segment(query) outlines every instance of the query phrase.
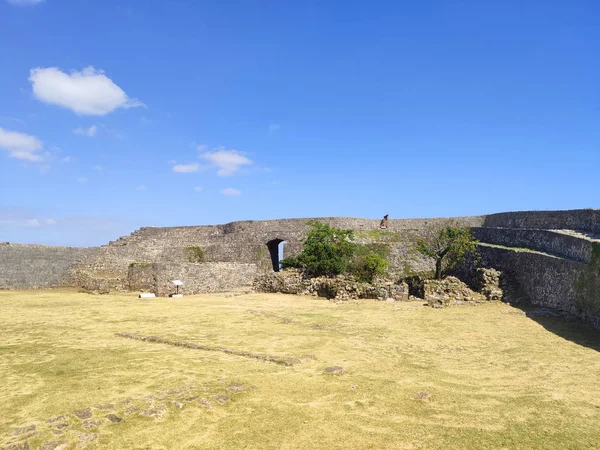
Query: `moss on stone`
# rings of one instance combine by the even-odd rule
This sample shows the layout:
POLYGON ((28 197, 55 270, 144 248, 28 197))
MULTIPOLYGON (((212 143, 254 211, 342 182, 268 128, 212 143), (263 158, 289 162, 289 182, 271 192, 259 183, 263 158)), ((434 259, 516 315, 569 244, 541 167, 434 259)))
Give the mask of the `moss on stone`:
POLYGON ((133 262, 129 264, 129 268, 133 268, 135 267, 142 268, 146 268, 151 267, 151 263, 145 263, 133 262))
POLYGON ((378 241, 393 242, 398 242, 402 240, 399 234, 395 232, 379 229, 372 229, 374 230, 356 232, 356 237, 359 238, 370 239, 378 241))
POLYGON ((185 249, 188 257, 188 261, 192 263, 200 263, 204 262, 205 258, 205 254, 203 249, 201 247, 197 246, 190 246, 185 249))
POLYGON ((592 253, 589 264, 583 272, 575 282, 576 298, 576 306, 587 317, 600 315, 600 243, 592 243, 592 253))

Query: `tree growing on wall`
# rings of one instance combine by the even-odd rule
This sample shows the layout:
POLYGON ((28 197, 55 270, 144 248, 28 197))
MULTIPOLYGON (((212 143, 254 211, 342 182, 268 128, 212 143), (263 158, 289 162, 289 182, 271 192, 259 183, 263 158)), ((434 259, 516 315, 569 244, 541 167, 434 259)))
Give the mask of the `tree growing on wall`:
POLYGON ((435 260, 435 279, 441 279, 447 271, 453 268, 464 259, 465 255, 469 253, 477 255, 476 249, 478 242, 472 235, 470 228, 460 226, 457 222, 449 221, 439 226, 433 227, 426 232, 425 236, 417 238, 416 249, 418 252, 435 260))

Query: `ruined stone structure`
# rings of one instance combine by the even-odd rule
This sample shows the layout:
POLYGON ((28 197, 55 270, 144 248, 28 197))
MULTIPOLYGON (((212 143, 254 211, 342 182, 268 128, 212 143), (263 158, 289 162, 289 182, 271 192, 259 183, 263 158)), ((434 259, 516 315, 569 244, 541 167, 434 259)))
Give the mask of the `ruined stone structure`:
MULTIPOLYGON (((265 221, 241 221, 223 225, 156 228, 142 228, 105 246, 85 249, 28 245, 0 244, 0 288, 11 289, 74 286, 94 290, 153 290, 162 294, 168 291, 162 284, 170 278, 186 278, 188 293, 226 290, 241 285, 250 285, 252 274, 279 270, 279 248, 284 245, 284 256, 293 256, 301 250, 301 240, 309 229, 306 218, 265 221), (206 264, 190 264, 187 247, 199 247, 204 250, 206 264), (141 266, 146 268, 147 283, 143 284, 141 266)), ((493 267, 503 273, 504 282, 510 284, 508 292, 536 305, 553 307, 596 321, 600 314, 600 293, 592 288, 600 276, 600 267, 596 267, 600 258, 600 210, 517 212, 458 218, 458 222, 473 229, 473 233, 481 242, 479 249, 482 259, 476 264, 464 264, 455 271, 460 278, 469 282, 478 267, 493 267)), ((432 268, 432 262, 414 252, 414 239, 429 227, 446 219, 390 219, 387 230, 380 230, 380 220, 349 218, 323 218, 317 219, 336 227, 355 230, 358 241, 364 243, 376 242, 386 244, 390 251, 391 270, 399 276, 432 268)))

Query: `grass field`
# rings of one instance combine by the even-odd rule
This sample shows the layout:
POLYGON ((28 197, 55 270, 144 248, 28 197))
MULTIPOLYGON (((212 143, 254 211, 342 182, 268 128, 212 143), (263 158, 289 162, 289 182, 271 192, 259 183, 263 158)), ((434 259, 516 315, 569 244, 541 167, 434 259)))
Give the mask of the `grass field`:
POLYGON ((223 294, 139 300, 134 294, 94 296, 67 291, 0 292, 0 448, 28 448, 197 449, 600 449, 600 333, 581 323, 553 317, 527 318, 521 311, 501 303, 433 310, 418 302, 398 303, 366 301, 337 304, 318 298, 260 294, 223 294), (162 338, 165 343, 148 342, 115 335, 121 332, 162 338), (323 373, 332 365, 345 368, 342 374, 323 373), (264 360, 268 355, 292 366, 264 360), (171 345, 172 341, 186 341, 187 347, 171 345))

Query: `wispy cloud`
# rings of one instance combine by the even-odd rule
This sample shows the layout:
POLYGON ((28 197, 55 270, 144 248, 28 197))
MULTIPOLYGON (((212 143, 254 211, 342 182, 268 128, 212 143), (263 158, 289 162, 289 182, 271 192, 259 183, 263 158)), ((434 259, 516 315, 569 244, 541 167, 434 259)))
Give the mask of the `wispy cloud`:
POLYGON ((23 126, 27 123, 23 120, 17 118, 6 116, 1 116, 0 118, 0 122, 5 122, 18 123, 18 124, 23 126))
POLYGON ((273 134, 277 132, 280 128, 280 126, 279 124, 271 123, 270 125, 269 123, 268 129, 269 133, 273 134))
POLYGON ((189 173, 198 172, 200 168, 199 164, 195 163, 192 163, 188 164, 184 164, 174 165, 172 169, 174 171, 172 172, 181 173, 189 173))
POLYGON ((43 2, 45 0, 5 0, 7 1, 7 3, 18 6, 29 6, 38 4, 43 2))
POLYGON ((195 186, 197 187, 194 187, 194 191, 197 192, 202 192, 203 190, 203 188, 199 186, 195 186))
POLYGON ((73 130, 74 134, 83 136, 92 137, 96 136, 96 135, 98 131, 98 127, 95 125, 93 125, 88 128, 86 128, 80 127, 73 130))
POLYGON ((63 160, 60 160, 64 163, 70 163, 74 161, 75 160, 74 158, 70 156, 67 156, 61 159, 63 160))
POLYGON ((146 185, 142 184, 143 185, 139 185, 136 189, 136 190, 141 191, 146 191, 147 189, 146 185))
POLYGON ((0 228, 10 227, 19 228, 39 228, 45 226, 52 226, 57 224, 56 220, 52 218, 34 218, 21 217, 17 215, 2 215, 0 218, 0 228))
POLYGON ((63 72, 57 67, 31 69, 29 79, 32 84, 35 97, 46 103, 57 105, 71 110, 80 115, 92 115, 103 116, 119 108, 128 108, 144 106, 141 101, 128 97, 126 93, 101 71, 89 66, 80 71, 75 71, 69 74, 63 72))
POLYGON ((241 191, 237 189, 233 188, 226 188, 221 190, 221 194, 227 196, 237 196, 241 195, 241 191))
POLYGON ((95 165, 93 168, 93 170, 98 172, 102 172, 104 171, 104 167, 101 165, 95 165))
POLYGON ((82 183, 87 183, 88 179, 85 177, 79 177, 78 179, 77 177, 77 182, 82 183))
POLYGON ((237 172, 245 166, 249 166, 254 163, 240 152, 234 149, 228 150, 221 146, 216 148, 209 152, 200 153, 200 158, 208 161, 210 165, 217 168, 217 174, 220 176, 231 176, 237 172))
POLYGON ((38 153, 42 148, 44 144, 34 136, 23 133, 11 131, 0 128, 0 149, 3 149, 9 152, 9 157, 31 162, 39 162, 43 161, 43 157, 38 153))

